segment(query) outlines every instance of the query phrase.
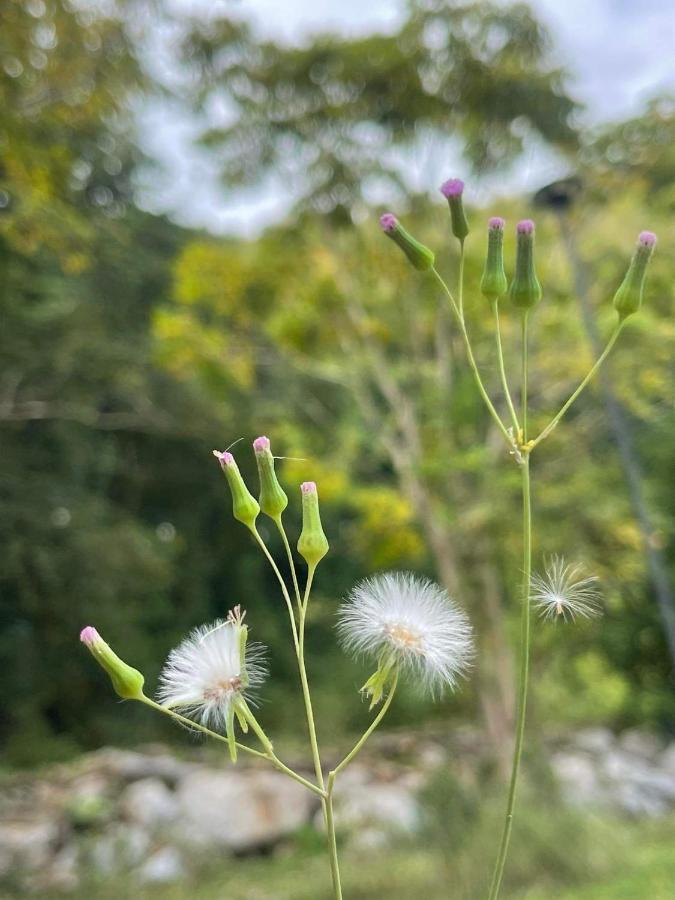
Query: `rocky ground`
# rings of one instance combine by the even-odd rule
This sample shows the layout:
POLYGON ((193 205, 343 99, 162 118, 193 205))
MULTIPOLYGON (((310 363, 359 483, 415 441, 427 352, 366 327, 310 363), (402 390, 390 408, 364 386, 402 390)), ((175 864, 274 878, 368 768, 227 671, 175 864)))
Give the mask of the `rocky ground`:
MULTIPOLYGON (((30 774, 8 776, 0 786, 0 884, 36 893, 77 888, 84 872, 107 876, 132 872, 139 883, 165 883, 182 879, 211 855, 264 853, 304 826, 322 828, 316 797, 288 778, 259 764, 219 765, 197 750, 191 758, 178 759, 159 746, 136 752, 105 749, 84 756, 73 763, 30 774)), ((628 730, 619 736, 599 727, 551 744, 551 761, 566 801, 636 817, 664 815, 675 807, 675 742, 667 745, 650 734, 628 730)), ((366 846, 379 846, 397 832, 415 833, 423 815, 418 796, 435 771, 446 763, 450 751, 439 738, 383 736, 342 775, 336 795, 336 813, 342 828, 366 846)), ((463 766, 470 766, 475 752, 469 740, 463 750, 463 766)), ((457 747, 452 749, 453 765, 457 762, 457 747)))

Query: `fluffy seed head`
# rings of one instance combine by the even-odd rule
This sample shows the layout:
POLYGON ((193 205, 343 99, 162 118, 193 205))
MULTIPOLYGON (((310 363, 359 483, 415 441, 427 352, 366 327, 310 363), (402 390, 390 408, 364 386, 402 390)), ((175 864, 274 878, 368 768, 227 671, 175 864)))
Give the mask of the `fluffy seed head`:
POLYGON ((396 216, 391 213, 384 213, 380 218, 380 224, 384 232, 389 233, 393 231, 397 227, 398 223, 396 216))
POLYGON ((410 573, 391 572, 367 579, 356 585, 339 610, 338 634, 343 647, 349 652, 378 659, 384 656, 393 656, 395 662, 433 693, 454 687, 458 677, 465 674, 473 654, 472 629, 464 612, 456 606, 443 589, 433 582, 410 573))
POLYGON ((446 181, 441 185, 440 190, 444 197, 449 198, 462 196, 464 189, 464 183, 461 179, 455 178, 446 181))
POLYGON ((240 695, 249 699, 249 693, 263 682, 267 672, 264 662, 264 648, 260 644, 246 645, 246 628, 243 624, 244 615, 237 606, 228 616, 227 620, 217 620, 211 624, 201 626, 193 630, 184 641, 171 651, 160 675, 158 693, 159 702, 204 725, 222 731, 226 726, 230 706, 240 695))
POLYGON ((544 574, 534 574, 531 580, 531 601, 539 610, 542 617, 549 620, 560 617, 574 621, 576 617, 589 618, 598 617, 601 613, 601 596, 597 588, 597 576, 584 576, 582 568, 579 564, 567 564, 563 558, 555 556, 547 561, 544 574))

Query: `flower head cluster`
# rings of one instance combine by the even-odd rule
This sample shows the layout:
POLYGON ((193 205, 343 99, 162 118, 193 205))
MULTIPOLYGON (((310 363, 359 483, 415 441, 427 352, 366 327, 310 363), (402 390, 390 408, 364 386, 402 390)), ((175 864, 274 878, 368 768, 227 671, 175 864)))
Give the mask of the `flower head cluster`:
POLYGON ((577 564, 567 564, 562 557, 554 556, 547 562, 544 575, 534 574, 531 580, 531 601, 539 610, 542 617, 549 620, 560 617, 574 621, 577 617, 592 618, 601 614, 601 596, 596 586, 598 580, 596 576, 584 576, 581 566, 577 564))
POLYGON ((432 581, 407 573, 391 572, 365 580, 355 586, 339 611, 338 633, 342 644, 346 650, 378 659, 379 663, 392 664, 405 670, 433 693, 454 686, 458 677, 465 673, 473 654, 472 630, 465 613, 453 603, 446 592, 432 581))
POLYGON ((260 645, 247 645, 247 629, 243 623, 244 615, 237 606, 225 620, 218 620, 211 624, 198 627, 177 647, 171 651, 160 675, 158 698, 161 703, 206 726, 221 730, 225 728, 232 707, 240 697, 249 697, 249 691, 261 685, 267 673, 264 663, 264 648, 260 645))

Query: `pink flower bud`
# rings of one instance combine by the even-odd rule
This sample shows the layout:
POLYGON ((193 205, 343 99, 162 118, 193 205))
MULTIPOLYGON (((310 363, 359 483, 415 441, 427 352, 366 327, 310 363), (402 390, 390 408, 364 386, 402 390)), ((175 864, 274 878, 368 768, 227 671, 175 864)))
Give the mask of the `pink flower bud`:
POLYGON ((441 185, 440 190, 443 195, 447 199, 454 197, 458 197, 462 195, 464 190, 464 182, 460 179, 454 178, 446 181, 441 185))
POLYGON ((270 441, 268 437, 264 436, 260 436, 253 441, 253 448, 256 453, 261 453, 266 451, 270 449, 270 441))
POLYGON ((80 641, 89 647, 93 645, 96 642, 100 640, 100 635, 94 627, 90 626, 85 626, 80 633, 80 641))
POLYGON ((488 226, 490 230, 497 231, 503 231, 505 226, 505 220, 500 217, 496 216, 492 217, 488 220, 488 226))
POLYGON ((638 239, 638 243, 645 247, 651 248, 655 247, 657 242, 657 238, 656 234, 650 231, 642 231, 639 235, 638 239))
POLYGON ((527 220, 522 220, 517 224, 516 229, 518 234, 526 235, 530 235, 534 233, 535 229, 535 223, 529 219, 525 219, 527 220))
POLYGON ((213 454, 218 460, 223 468, 230 465, 234 462, 234 458, 232 454, 227 451, 223 451, 213 450, 213 454))
POLYGON ((394 231, 398 224, 396 216, 391 213, 384 213, 380 218, 380 224, 384 232, 389 234, 394 231))
POLYGON ((317 493, 317 488, 316 483, 312 481, 309 481, 302 483, 301 488, 302 493, 308 494, 309 493, 317 493))

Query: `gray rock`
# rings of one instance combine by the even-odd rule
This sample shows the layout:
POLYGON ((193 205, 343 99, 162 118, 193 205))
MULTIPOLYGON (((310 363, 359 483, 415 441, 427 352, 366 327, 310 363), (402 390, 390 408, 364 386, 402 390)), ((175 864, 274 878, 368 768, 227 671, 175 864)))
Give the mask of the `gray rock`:
POLYGON ((143 778, 128 785, 121 796, 120 807, 124 817, 138 825, 154 830, 175 820, 179 812, 179 805, 175 795, 159 778, 143 778))
MULTIPOLYGON (((335 800, 336 817, 340 827, 352 830, 356 833, 365 833, 373 847, 385 842, 392 833, 413 833, 418 829, 421 816, 417 793, 425 780, 419 773, 400 771, 389 771, 386 778, 361 765, 354 765, 345 770, 337 779, 334 796, 335 800)), ((323 827, 322 817, 317 813, 316 822, 318 827, 323 827)))
POLYGON ((659 755, 663 749, 663 745, 660 739, 652 733, 635 729, 625 730, 620 736, 619 741, 620 748, 629 754, 633 754, 649 760, 655 760, 659 755))
POLYGON ((146 859, 138 871, 138 880, 142 883, 158 884, 174 882, 186 876, 186 869, 182 855, 175 847, 167 846, 158 850, 146 859))
POLYGON ((219 847, 239 852, 270 846, 308 822, 317 804, 316 798, 307 790, 280 773, 264 770, 239 770, 217 771, 202 769, 186 776, 179 785, 177 795, 180 811, 175 830, 181 840, 198 847, 219 847))
POLYGON ((598 727, 585 729, 577 733, 574 737, 574 744, 576 748, 591 753, 596 753, 600 754, 608 751, 615 745, 615 739, 614 735, 609 729, 598 727))
POLYGON ((49 862, 46 866, 41 866, 36 872, 25 879, 24 885, 30 892, 42 894, 48 892, 66 892, 75 890, 78 886, 80 881, 78 851, 75 844, 71 843, 63 847, 49 862))
POLYGON ((675 742, 671 742, 666 748, 659 757, 658 762, 659 767, 664 773, 675 776, 675 742))
POLYGON ((175 758, 167 753, 154 755, 110 748, 105 748, 89 755, 89 759, 98 770, 109 776, 113 776, 122 780, 131 781, 152 777, 159 778, 171 784, 175 784, 188 772, 196 768, 194 763, 184 762, 175 758))
POLYGON ((584 805, 601 802, 603 798, 596 767, 591 757, 586 754, 570 752, 560 752, 553 756, 551 762, 552 768, 560 783, 564 799, 576 805, 584 805))
POLYGON ((0 875, 6 875, 13 871, 33 871, 47 865, 59 838, 60 829, 57 821, 49 819, 37 819, 33 821, 8 821, 0 823, 0 875))
POLYGON ((143 828, 119 823, 111 827, 93 843, 91 850, 91 865, 99 874, 110 875, 138 865, 144 860, 148 853, 151 845, 151 838, 143 828))

